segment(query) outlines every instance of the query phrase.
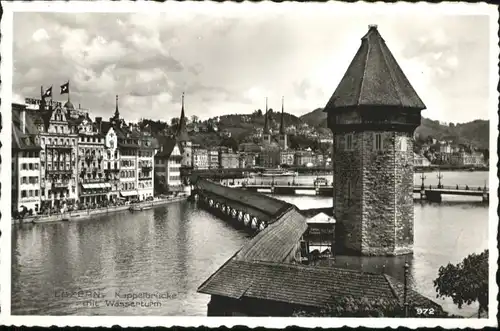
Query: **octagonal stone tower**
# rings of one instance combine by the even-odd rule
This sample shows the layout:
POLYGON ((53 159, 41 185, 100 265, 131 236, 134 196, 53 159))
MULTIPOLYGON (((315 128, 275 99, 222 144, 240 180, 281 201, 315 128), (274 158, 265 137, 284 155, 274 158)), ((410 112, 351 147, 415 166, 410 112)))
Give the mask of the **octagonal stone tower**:
POLYGON ((412 253, 414 233, 413 176, 413 133, 421 122, 421 111, 426 107, 409 82, 379 33, 376 25, 370 25, 368 33, 362 38, 361 45, 338 86, 324 109, 328 116, 328 126, 333 131, 334 212, 337 223, 337 240, 346 249, 365 255, 399 255, 412 253))

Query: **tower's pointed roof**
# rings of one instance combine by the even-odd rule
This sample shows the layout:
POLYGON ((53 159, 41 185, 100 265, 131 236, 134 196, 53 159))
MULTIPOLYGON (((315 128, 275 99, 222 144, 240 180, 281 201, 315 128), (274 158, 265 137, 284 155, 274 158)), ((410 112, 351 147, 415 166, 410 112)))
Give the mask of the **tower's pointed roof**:
POLYGON ((282 136, 285 132, 284 125, 284 97, 282 97, 282 107, 280 123, 280 128, 279 132, 282 136))
POLYGON ((268 104, 267 102, 268 100, 266 96, 266 101, 265 116, 265 120, 264 124, 263 133, 269 133, 268 122, 268 104))
POLYGON ((179 124, 177 134, 177 141, 189 141, 189 137, 187 131, 185 114, 184 107, 184 92, 182 95, 182 102, 181 115, 179 120, 179 124))
POLYGON ((368 33, 363 36, 361 45, 348 68, 344 76, 326 106, 324 111, 330 111, 337 108, 352 107, 374 107, 381 106, 390 107, 411 108, 421 110, 426 108, 424 104, 415 91, 399 66, 378 30, 376 25, 370 25, 368 33))
POLYGON ((119 119, 119 114, 118 99, 118 95, 116 95, 115 107, 115 111, 114 116, 116 119, 119 119))

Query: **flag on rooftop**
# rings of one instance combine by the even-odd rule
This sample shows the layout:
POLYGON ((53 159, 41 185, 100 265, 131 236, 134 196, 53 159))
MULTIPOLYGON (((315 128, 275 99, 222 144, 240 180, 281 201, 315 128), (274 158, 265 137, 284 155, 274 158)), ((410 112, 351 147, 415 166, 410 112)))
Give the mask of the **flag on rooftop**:
POLYGON ((60 94, 69 94, 69 80, 68 82, 60 86, 60 94))
POLYGON ((50 97, 52 97, 52 86, 46 90, 43 94, 43 98, 50 97))

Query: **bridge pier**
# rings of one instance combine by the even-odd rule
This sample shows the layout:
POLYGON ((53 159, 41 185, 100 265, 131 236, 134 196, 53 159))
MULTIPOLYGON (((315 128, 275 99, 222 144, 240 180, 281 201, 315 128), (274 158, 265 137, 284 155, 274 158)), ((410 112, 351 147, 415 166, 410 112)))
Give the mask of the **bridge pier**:
POLYGON ((434 202, 438 202, 438 203, 442 202, 442 196, 441 192, 432 191, 430 190, 426 190, 425 193, 426 196, 428 201, 434 202))
POLYGON ((243 220, 244 225, 248 227, 250 223, 251 219, 252 218, 250 214, 246 213, 243 220))
POLYGON ((482 196, 482 201, 485 202, 489 202, 489 193, 485 192, 484 192, 482 196))

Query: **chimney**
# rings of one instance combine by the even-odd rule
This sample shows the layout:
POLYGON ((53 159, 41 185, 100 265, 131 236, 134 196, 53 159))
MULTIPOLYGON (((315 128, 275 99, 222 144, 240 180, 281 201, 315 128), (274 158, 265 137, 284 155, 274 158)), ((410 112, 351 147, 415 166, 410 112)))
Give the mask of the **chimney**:
POLYGON ((26 112, 25 108, 22 108, 21 113, 21 120, 20 118, 21 123, 20 124, 22 133, 25 134, 26 132, 26 112))
POLYGON ((99 132, 102 133, 102 117, 96 117, 95 120, 96 121, 99 132))
POLYGON ((78 109, 81 109, 81 104, 79 102, 78 107, 78 109))

